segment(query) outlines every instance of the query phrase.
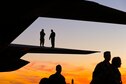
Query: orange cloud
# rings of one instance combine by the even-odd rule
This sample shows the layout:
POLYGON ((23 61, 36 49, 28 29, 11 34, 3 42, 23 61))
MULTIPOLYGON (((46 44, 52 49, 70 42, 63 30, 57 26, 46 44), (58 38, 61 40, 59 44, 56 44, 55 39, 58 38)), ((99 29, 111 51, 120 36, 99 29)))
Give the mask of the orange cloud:
MULTIPOLYGON (((1 73, 0 74, 0 84, 38 84, 41 79, 41 78, 48 77, 52 74, 55 73, 55 67, 57 64, 61 64, 63 69, 62 73, 65 78, 67 83, 71 83, 71 80, 74 79, 74 83, 77 84, 89 84, 91 80, 92 72, 93 71, 86 68, 88 67, 80 66, 75 66, 74 64, 72 65, 67 63, 59 62, 31 62, 31 63, 20 69, 16 71, 1 73)), ((125 69, 121 69, 122 75, 123 84, 125 84, 126 82, 126 76, 125 69)))

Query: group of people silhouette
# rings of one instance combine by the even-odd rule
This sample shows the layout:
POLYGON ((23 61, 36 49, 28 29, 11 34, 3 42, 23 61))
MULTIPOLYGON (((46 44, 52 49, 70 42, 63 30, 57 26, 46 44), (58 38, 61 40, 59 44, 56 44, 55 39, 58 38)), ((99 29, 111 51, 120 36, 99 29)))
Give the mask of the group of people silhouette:
MULTIPOLYGON (((45 41, 45 35, 46 35, 44 31, 44 30, 43 28, 40 32, 40 47, 44 47, 45 41)), ((49 40, 51 40, 51 44, 52 46, 50 47, 54 48, 55 46, 55 37, 56 35, 54 31, 52 30, 54 29, 51 29, 51 33, 49 37, 49 40)))
POLYGON ((91 80, 90 84, 122 84, 121 75, 121 74, 118 68, 121 66, 121 58, 117 56, 118 57, 113 57, 111 64, 110 62, 111 56, 111 52, 109 51, 105 51, 104 54, 104 61, 101 62, 97 64, 93 72, 92 78, 92 82, 91 80))
MULTIPOLYGON (((105 51, 103 56, 104 58, 104 60, 97 64, 94 70, 92 75, 92 79, 90 83, 91 84, 122 84, 121 75, 121 74, 118 68, 121 66, 121 58, 119 56, 113 57, 112 61, 110 64, 111 56, 111 52, 109 51, 105 51)), ((65 77, 62 75, 61 74, 62 69, 61 65, 58 64, 56 67, 56 73, 49 76, 49 78, 42 78, 39 83, 40 84, 66 84, 65 77)), ((74 84, 74 81, 73 78, 71 83, 74 84)))

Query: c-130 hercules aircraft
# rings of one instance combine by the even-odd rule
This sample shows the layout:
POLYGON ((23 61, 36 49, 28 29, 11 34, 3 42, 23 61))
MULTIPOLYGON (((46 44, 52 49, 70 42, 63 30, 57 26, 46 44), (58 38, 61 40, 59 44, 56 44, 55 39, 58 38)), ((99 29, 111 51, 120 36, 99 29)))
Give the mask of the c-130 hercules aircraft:
POLYGON ((23 1, 21 0, 17 0, 19 1, 2 2, 3 5, 1 5, 1 20, 0 41, 0 72, 11 71, 17 70, 18 69, 29 63, 28 61, 20 59, 21 57, 27 53, 41 53, 60 54, 87 54, 96 53, 100 51, 90 50, 82 50, 72 49, 54 48, 44 47, 42 48, 38 46, 27 45, 17 44, 12 44, 11 42, 17 38, 24 30, 28 28, 28 26, 32 24, 38 17, 49 17, 65 19, 77 20, 88 21, 101 22, 108 23, 121 24, 125 25, 126 23, 126 13, 118 10, 101 5, 97 3, 83 0, 31 0, 23 1))

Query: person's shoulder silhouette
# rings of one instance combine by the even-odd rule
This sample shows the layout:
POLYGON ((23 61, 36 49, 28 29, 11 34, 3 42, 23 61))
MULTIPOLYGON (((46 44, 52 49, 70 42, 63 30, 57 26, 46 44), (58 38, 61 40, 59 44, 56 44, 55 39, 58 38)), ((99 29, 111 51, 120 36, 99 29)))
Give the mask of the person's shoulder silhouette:
POLYGON ((49 78, 49 80, 50 84, 66 84, 65 79, 63 75, 61 75, 62 68, 61 65, 57 65, 56 68, 56 73, 51 75, 49 78))
POLYGON ((45 34, 45 33, 43 28, 40 32, 40 38, 44 38, 45 34))
POLYGON ((56 34, 55 33, 52 28, 51 31, 49 39, 54 39, 56 34))
POLYGON ((48 78, 42 78, 39 83, 40 84, 49 84, 49 82, 48 78))

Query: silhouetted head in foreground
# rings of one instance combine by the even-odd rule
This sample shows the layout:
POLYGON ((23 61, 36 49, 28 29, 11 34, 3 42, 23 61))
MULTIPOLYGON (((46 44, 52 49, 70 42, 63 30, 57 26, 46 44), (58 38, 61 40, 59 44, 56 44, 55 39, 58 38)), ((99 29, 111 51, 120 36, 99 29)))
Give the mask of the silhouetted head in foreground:
POLYGON ((109 62, 111 58, 111 52, 109 51, 105 51, 104 53, 104 57, 106 62, 109 62))
POLYGON ((118 68, 121 66, 121 58, 117 56, 118 57, 113 57, 112 62, 112 75, 111 73, 112 77, 112 83, 110 84, 122 84, 121 74, 118 68))
POLYGON ((112 65, 116 67, 117 68, 121 67, 121 58, 119 57, 114 57, 112 60, 112 65))
POLYGON ((57 65, 56 68, 56 73, 60 74, 62 70, 62 69, 61 65, 57 65))
POLYGON ((65 78, 61 73, 62 69, 61 65, 58 64, 56 67, 56 73, 49 76, 49 80, 50 84, 66 84, 65 78))

